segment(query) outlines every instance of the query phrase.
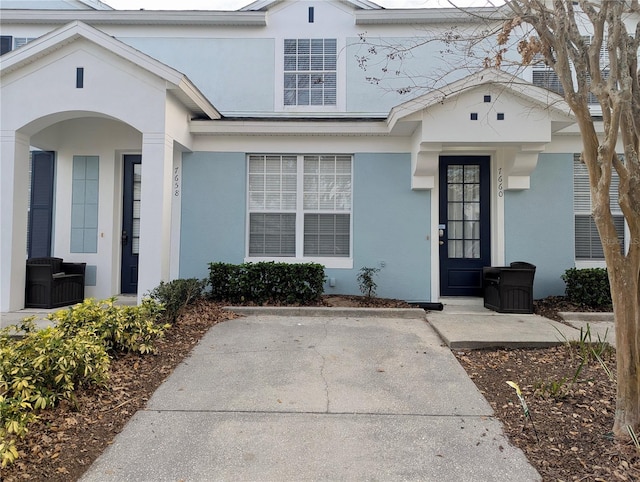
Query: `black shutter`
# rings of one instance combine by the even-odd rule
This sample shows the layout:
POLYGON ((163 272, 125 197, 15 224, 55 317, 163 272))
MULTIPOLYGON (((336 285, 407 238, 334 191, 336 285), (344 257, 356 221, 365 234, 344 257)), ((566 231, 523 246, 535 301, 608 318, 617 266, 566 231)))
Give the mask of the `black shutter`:
POLYGON ((12 36, 0 36, 0 55, 2 55, 12 50, 12 46, 13 40, 12 36))
POLYGON ((28 234, 28 257, 46 257, 51 256, 53 192, 54 170, 54 152, 34 151, 32 155, 31 190, 28 234))

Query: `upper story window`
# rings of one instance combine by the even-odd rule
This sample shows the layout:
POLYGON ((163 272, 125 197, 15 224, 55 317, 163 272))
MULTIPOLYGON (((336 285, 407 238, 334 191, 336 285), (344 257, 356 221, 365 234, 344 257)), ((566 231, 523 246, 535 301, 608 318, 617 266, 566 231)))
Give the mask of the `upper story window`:
POLYGON ((335 106, 337 97, 336 76, 337 52, 337 39, 284 39, 284 106, 335 106))
MULTIPOLYGON (((592 215, 592 208, 588 170, 580 158, 580 154, 574 154, 574 205, 575 227, 575 256, 577 260, 587 260, 600 261, 604 260, 603 246, 592 215)), ((618 192, 619 178, 615 171, 612 176, 609 195, 611 210, 619 241, 623 247, 625 228, 624 217, 618 202, 618 192)), ((614 242, 614 240, 608 240, 605 242, 614 242)))
MULTIPOLYGON (((558 76, 554 70, 543 64, 541 56, 538 56, 539 63, 533 67, 532 76, 532 83, 537 86, 542 87, 564 96, 564 90, 558 76)), ((606 39, 600 49, 600 65, 602 74, 604 79, 609 78, 609 56, 606 47, 606 39)), ((591 93, 588 94, 588 104, 593 105, 597 105, 598 101, 597 97, 591 93)), ((591 42, 593 37, 583 35, 583 39, 588 46, 591 42)))
POLYGON ((23 46, 32 41, 35 40, 35 37, 15 37, 4 35, 0 36, 0 55, 23 46))

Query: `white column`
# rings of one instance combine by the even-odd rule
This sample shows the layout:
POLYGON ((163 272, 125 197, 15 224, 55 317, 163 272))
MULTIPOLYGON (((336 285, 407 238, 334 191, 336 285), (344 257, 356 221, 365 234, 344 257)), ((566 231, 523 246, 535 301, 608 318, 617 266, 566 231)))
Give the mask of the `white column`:
POLYGON ((181 219, 182 178, 182 153, 179 149, 174 149, 173 159, 172 182, 172 191, 171 195, 172 201, 171 230, 170 277, 171 280, 179 278, 180 235, 181 219))
POLYGON ((151 290, 157 286, 160 281, 169 281, 171 221, 173 153, 173 139, 164 133, 144 133, 142 149, 142 176, 140 248, 138 274, 138 302, 151 290))
POLYGON ((28 197, 29 138, 13 131, 1 131, 0 136, 0 227, 0 294, 0 312, 7 312, 24 308, 24 301, 26 266, 26 244, 28 197))

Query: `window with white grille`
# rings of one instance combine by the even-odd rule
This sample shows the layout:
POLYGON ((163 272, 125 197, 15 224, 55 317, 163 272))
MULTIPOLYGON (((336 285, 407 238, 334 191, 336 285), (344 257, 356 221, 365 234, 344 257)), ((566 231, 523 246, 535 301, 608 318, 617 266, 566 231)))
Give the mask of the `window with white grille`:
MULTIPOLYGON (((537 63, 534 67, 532 73, 532 83, 537 86, 542 87, 564 96, 564 90, 558 76, 555 71, 543 63, 543 59, 541 55, 537 55, 536 58, 537 63)), ((606 40, 605 38, 600 49, 600 67, 604 79, 609 78, 609 54, 606 47, 606 40)), ((589 92, 588 97, 588 104, 598 104, 597 96, 589 92)), ((589 36, 582 36, 583 39, 588 46, 591 42, 593 37, 589 36)), ((590 85, 590 77, 586 80, 590 85)))
MULTIPOLYGON (((574 154, 574 204, 575 226, 575 256, 577 260, 604 260, 604 253, 600 237, 593 219, 588 170, 580 158, 580 154, 574 154)), ((619 179, 615 171, 612 176, 610 191, 610 203, 618 238, 621 244, 621 250, 624 245, 624 218, 618 203, 618 191, 619 179)), ((615 240, 610 240, 609 242, 615 242, 615 240)))
POLYGON ((284 106, 335 106, 337 97, 336 73, 337 57, 337 39, 284 39, 284 106))
POLYGON ((352 159, 350 155, 249 155, 248 182, 249 230, 248 257, 276 257, 310 258, 326 257, 347 258, 351 256, 352 159))

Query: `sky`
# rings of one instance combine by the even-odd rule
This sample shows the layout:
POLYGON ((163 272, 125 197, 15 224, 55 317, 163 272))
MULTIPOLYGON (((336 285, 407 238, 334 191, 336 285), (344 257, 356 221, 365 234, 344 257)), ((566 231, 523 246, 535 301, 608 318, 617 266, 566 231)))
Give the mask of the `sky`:
MULTIPOLYGON (((118 10, 137 10, 141 9, 150 10, 236 10, 252 3, 252 0, 101 0, 105 3, 118 10)), ((385 8, 415 8, 438 7, 449 7, 451 6, 447 0, 371 0, 385 8)), ((488 4, 490 0, 462 0, 466 5, 471 1, 474 6, 484 6, 488 4)), ((460 0, 455 0, 456 5, 462 6, 460 0)), ((501 1, 493 3, 503 3, 501 1)))

